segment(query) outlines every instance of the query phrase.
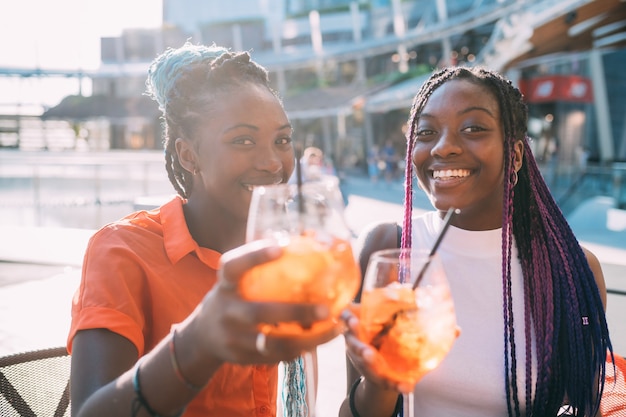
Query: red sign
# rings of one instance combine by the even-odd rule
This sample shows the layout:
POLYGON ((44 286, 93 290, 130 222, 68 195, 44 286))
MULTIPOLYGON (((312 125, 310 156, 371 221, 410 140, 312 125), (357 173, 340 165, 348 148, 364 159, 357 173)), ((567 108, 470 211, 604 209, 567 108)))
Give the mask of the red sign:
POLYGON ((551 75, 534 78, 529 80, 524 80, 520 85, 528 103, 534 103, 553 102, 558 101, 588 103, 593 102, 593 94, 591 81, 587 78, 575 75, 551 75))

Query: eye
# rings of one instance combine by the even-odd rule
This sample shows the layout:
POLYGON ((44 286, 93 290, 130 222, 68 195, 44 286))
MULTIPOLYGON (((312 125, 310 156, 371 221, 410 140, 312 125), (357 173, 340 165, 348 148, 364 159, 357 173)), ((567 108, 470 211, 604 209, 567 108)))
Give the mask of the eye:
POLYGON ((478 125, 469 125, 471 126, 467 126, 462 129, 462 132, 471 133, 477 133, 482 132, 488 130, 478 125))
POLYGON ((436 132, 433 130, 429 128, 425 127, 418 127, 415 133, 415 139, 420 141, 424 141, 428 140, 434 136, 436 132))
POLYGON ((419 136, 426 136, 434 134, 434 131, 429 129, 421 129, 416 132, 416 134, 419 136))
POLYGON ((292 138, 289 136, 284 136, 277 138, 275 142, 278 145, 290 145, 292 142, 292 138))
POLYGON ((243 136, 241 137, 233 138, 232 143, 236 145, 240 145, 247 146, 254 145, 254 142, 252 138, 247 136, 243 136))

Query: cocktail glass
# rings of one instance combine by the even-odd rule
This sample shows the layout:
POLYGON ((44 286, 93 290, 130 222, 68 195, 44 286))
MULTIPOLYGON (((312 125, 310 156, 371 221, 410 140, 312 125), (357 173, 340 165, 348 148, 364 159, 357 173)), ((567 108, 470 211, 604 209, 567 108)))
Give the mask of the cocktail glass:
MULTIPOLYGON (((437 367, 448 353, 457 337, 458 331, 455 312, 444 269, 437 254, 431 255, 427 250, 409 249, 390 249, 376 252, 371 255, 365 274, 361 299, 359 339, 376 348, 383 360, 378 365, 378 373, 395 381, 414 385, 426 374, 437 367), (414 284, 423 267, 428 262, 430 263, 414 289, 414 284)), ((404 416, 413 416, 413 393, 404 397, 404 416)))
POLYGON ((306 333, 322 332, 335 325, 341 312, 353 299, 360 285, 360 272, 351 247, 351 232, 343 219, 344 205, 337 179, 329 178, 318 181, 304 183, 299 187, 295 184, 285 184, 257 187, 253 190, 247 226, 246 240, 273 239, 284 247, 284 254, 278 259, 251 269, 241 280, 239 288, 242 297, 250 300, 295 303, 327 304, 331 312, 331 319, 314 323, 310 328, 303 328, 299 323, 293 322, 270 324, 264 329, 267 333, 297 336, 306 333))

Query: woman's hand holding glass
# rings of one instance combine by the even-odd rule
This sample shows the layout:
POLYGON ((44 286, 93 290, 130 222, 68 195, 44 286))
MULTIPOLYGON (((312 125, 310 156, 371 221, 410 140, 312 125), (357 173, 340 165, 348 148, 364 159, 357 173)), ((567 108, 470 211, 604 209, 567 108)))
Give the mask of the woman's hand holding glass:
POLYGON ((315 304, 329 309, 329 317, 309 323, 293 320, 267 320, 260 330, 268 334, 301 338, 317 334, 323 334, 340 325, 339 315, 355 296, 359 286, 360 272, 353 255, 350 239, 351 233, 343 219, 343 201, 336 179, 323 180, 301 184, 285 184, 254 188, 247 228, 247 242, 269 239, 283 248, 283 255, 275 260, 248 271, 241 279, 238 289, 243 298, 253 301, 278 302, 290 304, 315 304))
POLYGON ((372 255, 366 270, 360 304, 353 309, 348 321, 349 329, 345 336, 349 354, 354 365, 369 381, 387 389, 395 389, 404 393, 411 393, 415 384, 425 375, 439 365, 451 348, 459 333, 453 304, 444 271, 437 255, 429 256, 429 252, 409 249, 393 249, 376 252, 372 255), (428 261, 428 266, 419 281, 418 276, 428 261))
POLYGON ((260 335, 260 329, 268 323, 296 322, 305 327, 330 317, 330 310, 324 305, 305 303, 260 302, 243 299, 238 290, 243 276, 252 268, 272 262, 283 255, 284 249, 270 241, 258 241, 247 244, 225 253, 221 258, 217 285, 207 294, 191 316, 187 320, 187 325, 194 327, 193 334, 197 335, 199 345, 203 351, 219 361, 243 364, 260 363, 275 363, 292 359, 339 335, 343 329, 339 325, 327 328, 315 334, 307 334, 297 338, 265 334, 260 335))

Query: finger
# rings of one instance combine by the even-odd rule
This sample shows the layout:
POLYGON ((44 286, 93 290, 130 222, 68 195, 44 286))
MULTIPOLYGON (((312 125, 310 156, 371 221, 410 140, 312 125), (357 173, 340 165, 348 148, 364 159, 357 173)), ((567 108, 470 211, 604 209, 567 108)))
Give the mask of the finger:
POLYGON ((361 304, 359 303, 351 303, 348 307, 349 310, 352 315, 356 317, 360 317, 361 313, 361 304))
MULTIPOLYGON (((240 349, 243 355, 257 355, 257 334, 263 331, 266 335, 265 345, 272 354, 267 357, 278 360, 290 359, 305 351, 311 350, 320 344, 325 343, 342 334, 346 327, 342 320, 330 320, 328 307, 321 305, 301 305, 282 303, 254 302, 243 301, 234 294, 230 296, 223 294, 219 297, 227 301, 221 305, 224 331, 233 352, 240 349), (281 336, 279 332, 289 328, 290 334, 281 336), (286 323, 287 327, 276 327, 281 323, 286 323)), ((238 360, 247 360, 243 357, 238 360)), ((263 357, 263 362, 268 362, 263 357)))
POLYGON ((373 364, 378 353, 374 348, 358 339, 355 334, 349 333, 344 333, 345 342, 349 355, 359 361, 369 365, 373 364))
POLYGON ((348 347, 348 357, 356 369, 369 380, 379 386, 400 392, 407 393, 412 391, 414 385, 401 380, 388 377, 388 364, 378 351, 369 345, 362 342, 352 335, 346 336, 346 344, 348 347))
POLYGON ((401 381, 395 380, 387 377, 385 370, 387 366, 382 357, 374 350, 364 346, 362 350, 348 350, 348 358, 359 373, 367 378, 372 383, 387 390, 392 390, 400 392, 411 392, 412 386, 401 381))
MULTIPOLYGON (((338 336, 342 331, 333 327, 315 335, 284 336, 276 335, 264 327, 255 332, 248 333, 245 338, 245 344, 241 345, 237 348, 233 347, 230 352, 230 361, 241 364, 248 364, 275 363, 292 360, 306 352, 312 351, 319 345, 327 342, 338 336)), ((239 341, 244 342, 243 338, 239 341)))
POLYGON ((341 315, 342 320, 348 325, 353 324, 358 324, 358 320, 360 316, 360 305, 353 303, 345 308, 342 312, 341 315))
POLYGON ((304 352, 312 351, 318 346, 332 340, 341 335, 344 327, 343 323, 336 322, 320 328, 314 328, 310 331, 305 332, 297 335, 277 335, 270 332, 268 336, 268 349, 275 352, 277 355, 285 357, 295 357, 300 355, 304 352))
POLYGON ((257 323, 277 324, 287 322, 296 322, 304 329, 308 329, 318 322, 330 319, 330 309, 325 305, 321 304, 299 303, 265 302, 251 302, 248 304, 249 312, 249 318, 257 323))
POLYGON ((236 288, 238 281, 245 272, 260 264, 274 260, 281 256, 283 249, 274 242, 269 240, 259 240, 238 247, 223 254, 220 260, 220 265, 218 275, 218 283, 225 289, 229 289, 236 288))

